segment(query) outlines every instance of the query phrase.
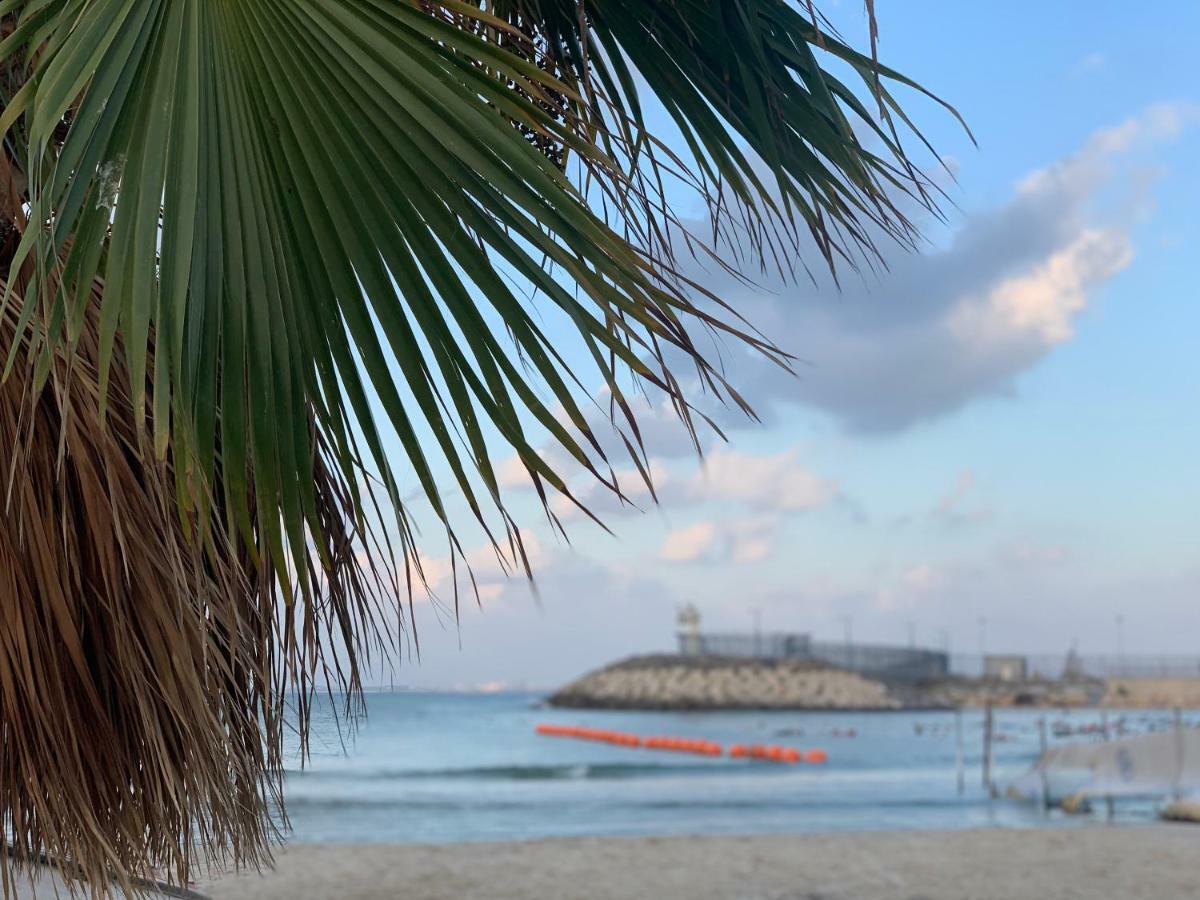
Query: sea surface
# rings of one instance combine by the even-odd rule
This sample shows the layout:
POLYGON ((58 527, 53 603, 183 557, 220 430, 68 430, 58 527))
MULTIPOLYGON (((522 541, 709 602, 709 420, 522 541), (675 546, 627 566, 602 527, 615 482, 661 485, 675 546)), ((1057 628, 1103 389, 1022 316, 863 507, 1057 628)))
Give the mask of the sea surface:
MULTIPOLYGON (((992 798, 982 784, 983 713, 962 713, 963 791, 959 793, 955 713, 949 712, 826 713, 818 712, 741 712, 671 713, 560 710, 544 708, 535 694, 456 694, 398 692, 368 694, 368 715, 351 735, 325 704, 314 721, 310 760, 302 767, 293 747, 285 791, 292 842, 449 842, 561 836, 1067 826, 1105 821, 1106 808, 1091 816, 1072 817, 1013 800, 992 798), (828 763, 791 765, 632 748, 535 734, 535 725, 542 722, 737 743, 770 743, 828 752, 828 763)), ((1100 712, 1021 709, 996 711, 993 777, 1000 791, 1029 769, 1039 752, 1041 718, 1052 742, 1099 740, 1100 712)), ((1114 734, 1119 721, 1128 734, 1170 727, 1171 712, 1142 710, 1107 714, 1114 734)), ((1122 798, 1113 811, 1118 822, 1151 821, 1155 802, 1122 798)))

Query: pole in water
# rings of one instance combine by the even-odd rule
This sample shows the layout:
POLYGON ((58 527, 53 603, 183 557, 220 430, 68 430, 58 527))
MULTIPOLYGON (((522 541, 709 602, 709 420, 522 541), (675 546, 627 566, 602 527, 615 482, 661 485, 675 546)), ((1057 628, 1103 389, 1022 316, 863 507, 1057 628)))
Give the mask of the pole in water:
POLYGON ((1048 811, 1050 807, 1050 801, 1048 779, 1046 771, 1046 758, 1048 747, 1047 728, 1045 716, 1038 719, 1040 746, 1039 770, 1041 785, 1042 806, 1044 811, 1048 811))
POLYGON ((993 726, 993 708, 990 702, 985 705, 985 712, 983 732, 982 783, 985 789, 989 790, 989 797, 991 793, 992 734, 993 726))
POLYGON ((957 791, 960 796, 964 794, 965 790, 964 752, 963 735, 962 710, 960 706, 955 711, 956 753, 957 791))
POLYGON ((1182 787, 1185 759, 1184 735, 1181 708, 1177 706, 1174 709, 1174 728, 1176 743, 1176 776, 1174 784, 1174 796, 1178 801, 1183 795, 1182 787))

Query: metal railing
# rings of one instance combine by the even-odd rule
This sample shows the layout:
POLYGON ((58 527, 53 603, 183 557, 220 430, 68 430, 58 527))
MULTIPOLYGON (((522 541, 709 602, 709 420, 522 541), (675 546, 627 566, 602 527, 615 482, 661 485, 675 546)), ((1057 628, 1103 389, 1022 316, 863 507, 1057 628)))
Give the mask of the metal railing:
MULTIPOLYGON (((1066 654, 1002 654, 1006 657, 1016 657, 1024 660, 1026 677, 1031 680, 1059 680, 1077 678, 1200 678, 1200 657, 1176 655, 1118 655, 1066 654)), ((987 670, 986 659, 997 659, 1002 655, 954 654, 949 659, 949 674, 966 677, 982 677, 987 670)))
POLYGON ((896 681, 913 682, 938 679, 948 675, 972 678, 988 677, 1000 680, 1021 680, 1046 681, 1123 678, 1200 678, 1200 656, 1133 654, 950 654, 926 648, 813 640, 804 633, 730 633, 679 634, 680 652, 686 655, 722 656, 777 659, 813 659, 863 674, 896 681))
POLYGON ((915 682, 943 677, 950 671, 946 653, 926 649, 883 645, 814 641, 806 634, 784 633, 695 633, 679 635, 680 653, 691 656, 701 655, 777 659, 811 659, 870 676, 894 681, 915 682))
POLYGON ((811 658, 811 642, 808 635, 791 633, 703 633, 691 636, 680 635, 680 650, 686 655, 700 655, 798 659, 811 658))

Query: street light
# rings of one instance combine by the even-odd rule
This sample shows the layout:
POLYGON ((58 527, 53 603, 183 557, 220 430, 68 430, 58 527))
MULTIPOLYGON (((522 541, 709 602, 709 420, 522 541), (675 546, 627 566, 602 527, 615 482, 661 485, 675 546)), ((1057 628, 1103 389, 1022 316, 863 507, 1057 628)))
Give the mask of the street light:
POLYGON ((1118 667, 1119 673, 1123 675, 1125 670, 1123 632, 1124 618, 1123 614, 1118 613, 1115 618, 1116 630, 1116 640, 1118 667))

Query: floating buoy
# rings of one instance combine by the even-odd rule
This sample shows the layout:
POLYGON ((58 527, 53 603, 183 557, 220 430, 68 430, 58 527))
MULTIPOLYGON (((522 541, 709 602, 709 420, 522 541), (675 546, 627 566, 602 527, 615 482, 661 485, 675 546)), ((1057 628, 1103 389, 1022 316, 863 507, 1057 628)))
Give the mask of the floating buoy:
POLYGON ((821 749, 810 749, 803 754, 803 761, 806 763, 825 763, 828 759, 827 753, 821 749))
POLYGON ((622 747, 668 750, 711 756, 721 756, 725 751, 720 743, 702 739, 659 736, 650 736, 643 738, 636 734, 604 729, 597 729, 578 726, 563 726, 544 723, 536 724, 534 730, 538 735, 569 737, 603 742, 622 747))
POLYGON ((733 744, 729 750, 729 756, 732 758, 744 758, 748 756, 749 752, 748 748, 744 745, 740 744, 733 744))

